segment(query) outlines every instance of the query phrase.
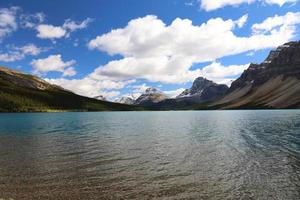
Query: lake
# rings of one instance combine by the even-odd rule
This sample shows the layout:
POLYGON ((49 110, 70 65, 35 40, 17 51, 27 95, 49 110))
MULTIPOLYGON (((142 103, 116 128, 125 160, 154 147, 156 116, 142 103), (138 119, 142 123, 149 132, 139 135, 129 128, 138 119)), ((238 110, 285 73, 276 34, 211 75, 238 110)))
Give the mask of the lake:
POLYGON ((300 110, 266 110, 246 111, 192 111, 136 112, 51 113, 11 114, 0 114, 0 199, 56 199, 140 199, 285 199, 300 199, 300 110))

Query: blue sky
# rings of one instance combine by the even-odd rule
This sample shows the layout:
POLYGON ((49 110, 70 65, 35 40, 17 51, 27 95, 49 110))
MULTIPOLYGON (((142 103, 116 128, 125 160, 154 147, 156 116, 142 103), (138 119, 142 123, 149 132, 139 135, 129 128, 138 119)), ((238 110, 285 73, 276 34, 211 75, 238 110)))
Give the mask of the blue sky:
POLYGON ((16 0, 2 1, 0 3, 0 65, 8 67, 37 75, 52 83, 60 85, 79 94, 89 96, 96 96, 101 94, 112 100, 125 95, 132 95, 137 96, 148 86, 158 87, 169 95, 174 96, 186 88, 190 87, 194 79, 199 76, 203 76, 216 82, 230 85, 231 81, 237 78, 250 63, 263 61, 271 49, 288 41, 300 39, 300 3, 296 0, 220 0, 216 1, 206 0, 117 0, 107 1, 97 0, 77 1, 65 0, 60 2, 47 0, 30 0, 26 1, 16 0))

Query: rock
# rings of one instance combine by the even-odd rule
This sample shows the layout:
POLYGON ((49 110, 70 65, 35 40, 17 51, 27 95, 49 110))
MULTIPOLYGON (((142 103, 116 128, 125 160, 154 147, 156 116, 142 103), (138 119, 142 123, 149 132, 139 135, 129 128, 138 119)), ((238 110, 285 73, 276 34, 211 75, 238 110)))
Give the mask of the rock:
POLYGON ((176 99, 183 101, 191 101, 197 103, 203 102, 216 100, 218 98, 222 97, 227 92, 228 88, 226 85, 214 83, 215 82, 206 79, 202 77, 198 77, 193 83, 192 87, 189 89, 184 90, 181 94, 176 97, 176 99))
POLYGON ((144 94, 137 98, 134 104, 139 105, 147 105, 160 102, 168 98, 165 94, 163 94, 160 90, 156 88, 151 87, 146 89, 144 94))
POLYGON ((213 104, 225 108, 291 108, 300 107, 300 42, 289 42, 280 46, 276 49, 271 51, 266 59, 260 64, 250 64, 249 68, 243 72, 243 74, 236 80, 232 83, 225 97, 221 100, 213 104))
POLYGON ((135 103, 135 100, 133 98, 126 96, 122 97, 121 98, 116 100, 115 102, 118 103, 124 104, 131 105, 135 103))

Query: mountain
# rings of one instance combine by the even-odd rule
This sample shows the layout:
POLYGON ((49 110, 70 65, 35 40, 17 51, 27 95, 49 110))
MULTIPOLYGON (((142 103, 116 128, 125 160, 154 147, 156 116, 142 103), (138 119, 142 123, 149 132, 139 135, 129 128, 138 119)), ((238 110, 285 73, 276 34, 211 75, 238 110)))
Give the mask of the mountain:
POLYGON ((231 84, 230 89, 225 85, 219 85, 207 79, 200 77, 195 80, 191 88, 186 90, 173 99, 168 98, 166 95, 156 88, 149 88, 135 101, 130 98, 121 98, 118 103, 113 103, 77 95, 58 86, 50 84, 38 77, 12 70, 4 67, 0 67, 0 112, 68 111, 66 110, 79 111, 127 110, 140 110, 144 109, 155 110, 203 109, 244 109, 277 108, 300 108, 300 41, 298 42, 290 42, 280 46, 276 49, 271 51, 267 58, 261 64, 250 64, 249 68, 243 72, 241 76, 231 84), (134 106, 124 104, 131 104, 134 102, 134 106))
POLYGON ((211 101, 215 100, 223 96, 227 92, 228 88, 228 86, 221 84, 214 83, 214 82, 201 77, 198 77, 193 83, 192 87, 191 88, 184 91, 179 95, 175 98, 181 101, 188 101, 196 103, 211 101))
POLYGON ((179 110, 194 109, 195 104, 197 107, 201 102, 201 106, 203 106, 202 104, 214 101, 223 97, 228 89, 226 85, 214 83, 214 82, 201 77, 198 77, 193 83, 192 87, 183 91, 182 93, 175 98, 167 98, 164 96, 161 101, 152 102, 145 104, 143 104, 147 109, 152 110, 179 110))
POLYGON ((156 88, 150 87, 151 88, 147 88, 144 94, 137 98, 134 104, 139 105, 151 105, 162 101, 168 98, 165 94, 163 94, 160 90, 156 88))
POLYGON ((227 109, 246 108, 300 108, 300 41, 298 42, 290 42, 278 47, 276 50, 272 50, 266 60, 260 64, 250 64, 249 68, 243 72, 240 78, 239 78, 233 82, 226 95, 220 100, 210 105, 215 108, 227 109))
POLYGON ((52 111, 99 111, 122 110, 133 110, 142 109, 139 107, 101 101, 91 98, 81 96, 73 93, 58 86, 50 84, 47 82, 35 76, 23 73, 3 67, 0 67, 0 112, 29 112, 52 111))
POLYGON ((133 98, 126 96, 125 96, 121 97, 121 98, 116 100, 116 103, 127 104, 127 105, 131 105, 135 103, 135 100, 133 98))

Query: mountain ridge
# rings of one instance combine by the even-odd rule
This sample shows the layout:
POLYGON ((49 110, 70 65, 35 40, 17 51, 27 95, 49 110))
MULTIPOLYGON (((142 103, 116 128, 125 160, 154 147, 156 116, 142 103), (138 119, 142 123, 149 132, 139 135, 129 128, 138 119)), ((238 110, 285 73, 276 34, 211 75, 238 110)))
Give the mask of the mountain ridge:
POLYGON ((242 74, 238 79, 233 82, 227 93, 220 101, 214 102, 211 106, 220 108, 221 109, 255 108, 300 108, 300 41, 296 42, 289 42, 282 45, 271 51, 266 59, 261 64, 251 64, 242 74))
POLYGON ((65 111, 115 111, 122 110, 126 111, 135 110, 141 110, 142 108, 135 106, 131 106, 120 104, 102 101, 78 95, 59 86, 53 85, 35 76, 4 67, 0 67, 0 112, 42 112, 65 111))
POLYGON ((163 93, 163 92, 158 89, 153 87, 150 87, 146 89, 144 94, 141 95, 135 100, 134 104, 137 105, 141 105, 145 106, 150 105, 161 102, 162 101, 169 98, 168 97, 168 96, 163 93))
POLYGON ((251 63, 247 69, 233 82, 229 88, 225 85, 215 83, 202 77, 195 79, 191 88, 185 90, 175 98, 170 98, 157 88, 147 88, 144 94, 143 94, 135 100, 131 98, 123 98, 119 99, 119 103, 114 103, 81 96, 56 85, 53 85, 36 76, 24 73, 4 67, 0 67, 0 112, 30 112, 51 111, 55 110, 62 111, 99 111, 130 110, 160 110, 215 109, 271 109, 294 108, 300 108, 300 41, 286 43, 271 51, 267 57, 262 63, 258 64, 251 63))

